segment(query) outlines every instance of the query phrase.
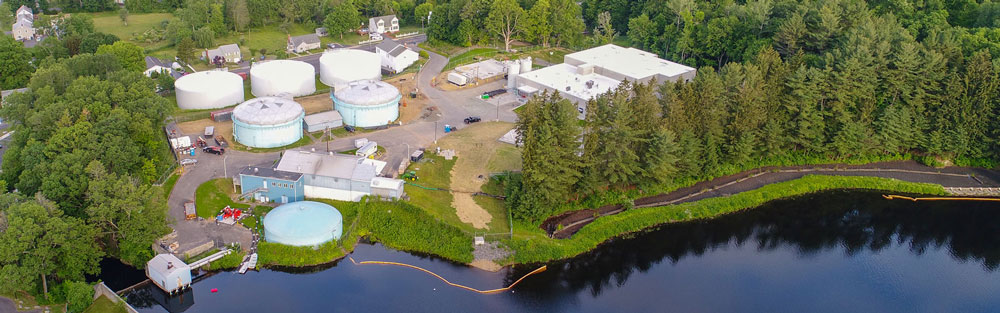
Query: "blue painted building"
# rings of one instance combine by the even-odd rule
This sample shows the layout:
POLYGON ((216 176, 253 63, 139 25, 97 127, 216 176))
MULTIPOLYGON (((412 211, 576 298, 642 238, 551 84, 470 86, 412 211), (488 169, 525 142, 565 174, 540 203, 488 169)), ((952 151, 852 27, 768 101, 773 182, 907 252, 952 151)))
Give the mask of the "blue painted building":
POLYGON ((257 201, 268 202, 287 203, 305 200, 304 183, 303 174, 277 170, 272 168, 264 167, 246 167, 240 173, 239 180, 242 194, 252 193, 252 197, 257 201))

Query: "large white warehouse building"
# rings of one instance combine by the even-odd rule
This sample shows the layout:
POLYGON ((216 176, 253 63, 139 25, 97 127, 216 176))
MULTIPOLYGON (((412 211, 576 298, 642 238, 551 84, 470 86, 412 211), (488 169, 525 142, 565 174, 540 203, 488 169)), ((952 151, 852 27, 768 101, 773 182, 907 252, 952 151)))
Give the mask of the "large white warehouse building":
POLYGON ((320 60, 320 80, 326 85, 332 87, 336 90, 346 85, 351 82, 359 80, 381 80, 381 62, 380 58, 377 54, 367 51, 352 49, 338 49, 330 52, 324 53, 320 60))
POLYGON ((625 48, 611 44, 606 45, 565 55, 563 63, 517 75, 516 80, 517 92, 525 97, 543 90, 556 91, 563 97, 577 104, 581 119, 584 114, 587 101, 616 87, 623 81, 646 83, 654 79, 658 82, 694 79, 697 69, 659 58, 657 55, 634 48, 625 48))
POLYGON ((303 119, 305 111, 300 104, 290 99, 273 97, 262 97, 252 99, 241 104, 233 110, 233 136, 236 141, 246 146, 258 148, 270 148, 283 146, 294 143, 303 137, 303 119))
POLYGON ((244 101, 244 87, 242 78, 238 74, 222 71, 203 71, 189 74, 181 77, 175 82, 176 98, 179 108, 184 109, 214 109, 238 104, 244 101))
POLYGON ((386 125, 399 118, 399 103, 401 95, 398 89, 390 84, 375 80, 361 80, 352 82, 333 92, 332 96, 335 109, 341 114, 344 124, 359 127, 373 127, 386 125))
POLYGON ((256 64, 250 69, 251 87, 251 91, 253 95, 258 97, 273 96, 289 96, 296 97, 309 95, 316 92, 316 85, 315 80, 316 72, 314 67, 306 62, 291 60, 275 60, 256 64))

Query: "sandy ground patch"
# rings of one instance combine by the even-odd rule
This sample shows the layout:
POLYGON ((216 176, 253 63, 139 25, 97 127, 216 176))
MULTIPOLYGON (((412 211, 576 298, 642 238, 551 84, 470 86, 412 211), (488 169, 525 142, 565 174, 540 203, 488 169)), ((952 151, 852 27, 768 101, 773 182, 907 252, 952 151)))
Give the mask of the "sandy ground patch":
POLYGON ((320 112, 328 111, 333 109, 333 102, 328 93, 320 94, 296 98, 295 97, 295 101, 299 103, 303 108, 307 115, 320 112))
POLYGON ((492 261, 486 260, 479 259, 472 261, 469 265, 473 267, 492 272, 497 272, 503 268, 503 267, 499 265, 492 261))
POLYGON ((492 220, 492 216, 484 209, 475 202, 470 193, 479 191, 488 178, 490 171, 487 167, 499 146, 503 144, 497 139, 515 126, 509 123, 487 122, 465 127, 460 131, 448 136, 440 142, 440 148, 445 149, 455 149, 458 158, 451 172, 451 189, 459 192, 452 192, 453 196, 452 207, 456 208, 456 213, 462 222, 470 224, 477 228, 485 229, 492 220))
MULTIPOLYGON (((210 126, 215 126, 214 132, 215 136, 222 136, 231 144, 234 142, 232 137, 233 133, 233 125, 232 121, 215 122, 210 119, 202 119, 198 120, 192 121, 177 124, 178 128, 186 135, 203 136, 205 127, 210 126)), ((209 144, 214 145, 214 141, 208 141, 209 144)))
POLYGON ((384 81, 400 89, 402 97, 400 104, 400 121, 405 124, 416 120, 420 118, 424 109, 429 103, 428 99, 423 93, 418 92, 415 99, 411 97, 411 92, 417 90, 415 76, 414 72, 395 77, 384 81))

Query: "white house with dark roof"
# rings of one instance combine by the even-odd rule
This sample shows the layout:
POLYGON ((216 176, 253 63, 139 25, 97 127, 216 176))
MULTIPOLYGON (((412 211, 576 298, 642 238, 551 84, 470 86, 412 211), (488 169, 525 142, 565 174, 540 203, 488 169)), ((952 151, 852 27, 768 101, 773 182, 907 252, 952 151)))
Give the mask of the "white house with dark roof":
POLYGON ((321 48, 321 43, 320 39, 318 35, 314 33, 309 34, 298 36, 288 36, 288 38, 286 46, 286 50, 290 53, 292 52, 299 53, 305 52, 309 50, 317 49, 321 48))
POLYGON ((382 67, 390 70, 395 73, 401 72, 418 60, 419 56, 416 52, 390 39, 386 39, 375 46, 375 52, 380 56, 382 67))
POLYGON ((242 60, 241 50, 237 44, 229 44, 227 45, 222 45, 215 49, 208 49, 203 53, 202 57, 210 63, 214 60, 216 56, 220 56, 224 58, 226 62, 231 63, 238 63, 242 60))
POLYGON ((394 15, 387 15, 385 16, 373 17, 369 19, 369 32, 378 34, 389 33, 394 33, 399 31, 399 22, 398 18, 394 15))
POLYGON ((175 79, 181 78, 182 74, 174 69, 179 66, 174 66, 173 62, 166 61, 150 56, 146 56, 145 59, 146 69, 144 73, 147 77, 151 77, 153 73, 157 73, 170 75, 175 79))
POLYGON ((31 9, 23 5, 16 10, 15 17, 15 22, 12 26, 12 36, 17 40, 33 40, 35 36, 35 30, 33 26, 34 15, 31 9))

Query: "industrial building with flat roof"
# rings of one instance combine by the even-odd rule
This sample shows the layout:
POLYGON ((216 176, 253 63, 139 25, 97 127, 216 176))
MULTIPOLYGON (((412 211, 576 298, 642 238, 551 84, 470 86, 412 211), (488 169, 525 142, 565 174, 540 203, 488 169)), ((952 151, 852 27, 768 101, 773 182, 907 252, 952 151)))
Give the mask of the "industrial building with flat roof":
POLYGON ((275 168, 262 168, 254 167, 244 168, 240 174, 241 193, 253 195, 256 200, 285 203, 299 201, 305 198, 318 198, 348 201, 359 201, 363 196, 370 195, 394 199, 401 197, 403 193, 403 180, 376 177, 387 166, 385 162, 358 156, 333 153, 320 153, 298 150, 289 150, 284 153, 275 168))
POLYGON ((565 55, 563 63, 517 75, 517 92, 523 96, 530 96, 543 90, 558 91, 560 95, 577 104, 581 118, 585 112, 586 102, 617 87, 622 81, 645 83, 655 80, 661 82, 693 79, 697 73, 694 68, 659 58, 654 54, 633 48, 624 48, 611 44, 606 45, 565 55))

